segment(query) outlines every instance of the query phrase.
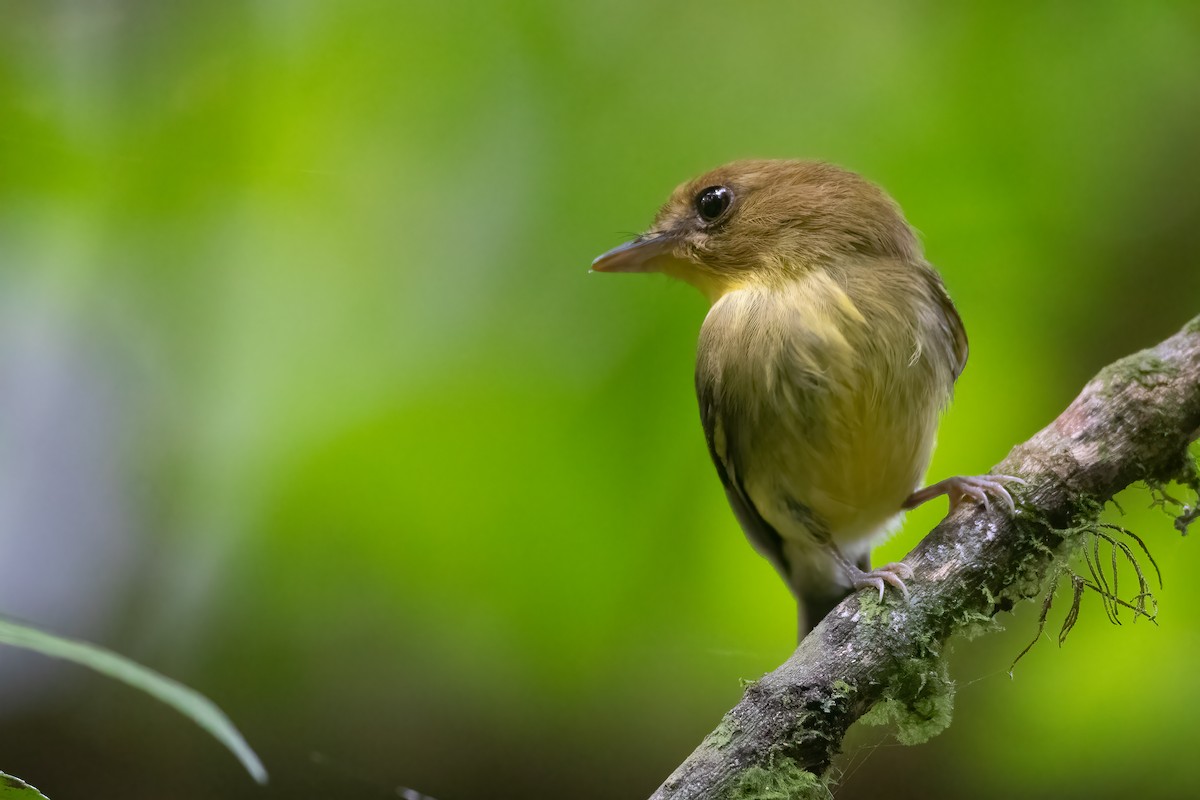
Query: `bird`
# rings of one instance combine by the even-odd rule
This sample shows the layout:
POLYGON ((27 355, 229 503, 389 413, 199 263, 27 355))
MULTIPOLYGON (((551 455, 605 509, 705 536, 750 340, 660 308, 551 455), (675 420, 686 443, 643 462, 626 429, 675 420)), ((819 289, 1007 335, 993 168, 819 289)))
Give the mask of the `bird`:
POLYGON ((1021 480, 1006 475, 954 476, 920 488, 933 453, 938 423, 968 358, 968 339, 958 311, 899 206, 882 188, 851 171, 823 161, 768 159, 734 161, 676 187, 646 232, 594 259, 591 270, 603 273, 662 273, 695 286, 711 304, 699 331, 694 383, 707 447, 736 518, 752 546, 773 565, 797 600, 800 639, 849 594, 870 587, 883 600, 888 585, 907 599, 914 570, 902 561, 870 568, 870 549, 898 527, 906 510, 947 494, 952 512, 965 502, 989 506, 989 498, 1016 509, 1006 484, 1021 480))

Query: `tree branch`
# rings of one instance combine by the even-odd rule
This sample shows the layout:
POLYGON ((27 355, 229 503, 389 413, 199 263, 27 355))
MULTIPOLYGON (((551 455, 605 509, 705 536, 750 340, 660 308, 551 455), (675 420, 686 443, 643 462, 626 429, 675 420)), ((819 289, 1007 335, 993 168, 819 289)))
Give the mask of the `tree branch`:
MULTIPOLYGON (((784 664, 747 688, 744 697, 654 794, 652 800, 778 799, 829 796, 823 779, 850 725, 869 713, 876 721, 892 719, 900 742, 915 743, 939 732, 949 724, 953 688, 942 655, 944 642, 953 634, 988 628, 994 615, 1054 587, 1069 557, 1098 530, 1099 511, 1117 492, 1140 480, 1157 487, 1176 479, 1200 493, 1200 480, 1187 448, 1200 434, 1200 320, 1199 316, 1169 340, 1107 366, 1053 423, 1013 450, 992 472, 1026 479, 1016 515, 995 505, 990 509, 963 507, 940 523, 905 559, 915 572, 908 603, 890 593, 882 603, 868 591, 850 596, 807 636, 784 664)), ((1184 507, 1178 517, 1181 531, 1197 513, 1184 507)))

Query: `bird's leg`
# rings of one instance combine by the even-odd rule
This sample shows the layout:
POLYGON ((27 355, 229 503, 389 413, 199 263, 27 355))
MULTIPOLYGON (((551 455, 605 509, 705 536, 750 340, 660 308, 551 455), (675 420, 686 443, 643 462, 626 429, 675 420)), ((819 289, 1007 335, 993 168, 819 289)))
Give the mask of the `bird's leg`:
POLYGON ((855 564, 845 557, 835 545, 829 545, 835 559, 844 571, 852 587, 856 590, 869 587, 878 590, 880 601, 884 599, 886 585, 894 586, 907 600, 909 595, 905 580, 912 578, 914 573, 911 567, 902 562, 893 562, 874 569, 863 569, 869 565, 868 557, 864 556, 861 566, 855 564))
POLYGON ((1005 504, 1011 512, 1016 510, 1014 502, 1004 483, 1026 484, 1024 480, 1012 476, 1002 475, 987 475, 985 476, 957 476, 945 479, 912 493, 901 506, 904 510, 912 509, 934 498, 944 494, 948 497, 952 514, 963 502, 970 501, 982 505, 986 509, 990 507, 989 495, 1005 504))

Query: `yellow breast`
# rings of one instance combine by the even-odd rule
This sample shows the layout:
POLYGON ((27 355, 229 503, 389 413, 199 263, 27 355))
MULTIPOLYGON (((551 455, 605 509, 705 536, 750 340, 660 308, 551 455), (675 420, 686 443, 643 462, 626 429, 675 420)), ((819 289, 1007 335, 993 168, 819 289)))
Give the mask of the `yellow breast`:
POLYGON ((713 305, 701 334, 697 379, 716 381, 721 399, 722 446, 759 513, 787 540, 806 541, 826 534, 839 544, 863 540, 881 532, 899 514, 902 502, 921 480, 931 455, 939 412, 947 399, 953 378, 924 356, 918 314, 900 314, 890 319, 873 312, 869 303, 858 304, 827 272, 814 271, 782 287, 744 287, 725 292, 713 305))

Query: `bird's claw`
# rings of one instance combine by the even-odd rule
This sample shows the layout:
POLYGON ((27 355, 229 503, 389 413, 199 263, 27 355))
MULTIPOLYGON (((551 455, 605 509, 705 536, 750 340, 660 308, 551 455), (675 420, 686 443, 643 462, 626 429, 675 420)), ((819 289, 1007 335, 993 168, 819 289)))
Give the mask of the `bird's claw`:
POLYGON ((1005 484, 1010 483, 1026 485, 1026 481, 1017 477, 1005 475, 987 475, 983 476, 957 476, 945 479, 913 493, 902 506, 907 509, 914 508, 935 497, 944 494, 949 498, 951 514, 965 502, 969 501, 983 506, 985 510, 990 510, 990 498, 998 500, 1012 512, 1016 512, 1016 505, 1005 484))
POLYGON ((983 476, 956 477, 948 479, 947 494, 949 498, 951 512, 955 511, 963 502, 970 500, 981 506, 990 511, 989 495, 1001 502, 1013 513, 1016 509, 1015 503, 1005 484, 1010 482, 1026 486, 1026 481, 1012 476, 1002 475, 987 475, 983 476))
POLYGON ((890 585, 899 590, 903 597, 907 600, 910 595, 904 580, 913 578, 913 569, 903 562, 893 562, 866 572, 860 571, 851 579, 855 590, 871 587, 878 590, 880 602, 884 599, 886 585, 890 585))

